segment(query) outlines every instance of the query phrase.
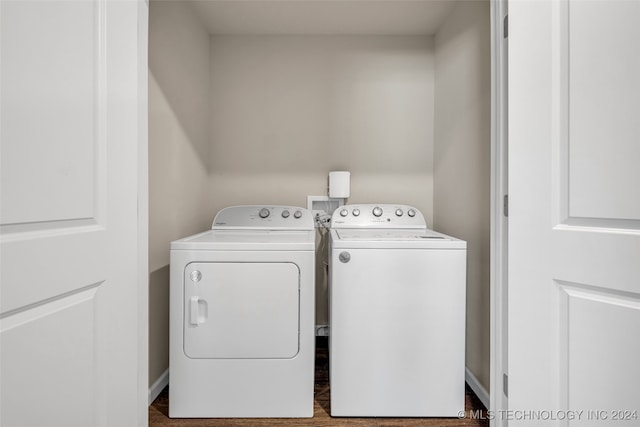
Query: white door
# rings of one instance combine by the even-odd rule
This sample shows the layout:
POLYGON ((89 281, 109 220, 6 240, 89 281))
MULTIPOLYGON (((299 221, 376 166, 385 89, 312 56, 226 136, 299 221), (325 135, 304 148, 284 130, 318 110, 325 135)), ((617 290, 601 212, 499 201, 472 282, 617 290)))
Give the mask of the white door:
POLYGON ((640 426, 640 215, 640 1, 563 1, 514 1, 509 4, 509 357, 508 388, 510 425, 541 425, 540 419, 547 420, 546 425, 640 426))
POLYGON ((1 26, 1 296, 0 307, 1 373, 0 424, 4 427, 35 426, 39 427, 140 426, 147 424, 146 286, 140 269, 146 266, 146 166, 146 94, 146 4, 134 1, 4 1, 0 2, 1 26))

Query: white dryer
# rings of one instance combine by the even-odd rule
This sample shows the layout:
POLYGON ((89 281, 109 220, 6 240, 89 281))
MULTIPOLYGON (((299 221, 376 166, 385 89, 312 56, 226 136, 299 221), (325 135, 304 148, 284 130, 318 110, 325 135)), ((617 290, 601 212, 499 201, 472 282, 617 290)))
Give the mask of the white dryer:
POLYGON ((465 392, 465 326, 466 242, 428 229, 422 214, 415 208, 403 205, 347 205, 335 211, 331 220, 329 297, 330 301, 330 384, 332 416, 435 417, 455 417, 464 410, 465 392))
POLYGON ((311 213, 305 209, 285 206, 237 206, 223 209, 215 217, 212 230, 172 242, 170 272, 170 365, 169 416, 174 417, 312 417, 314 401, 315 315, 315 231, 311 213))

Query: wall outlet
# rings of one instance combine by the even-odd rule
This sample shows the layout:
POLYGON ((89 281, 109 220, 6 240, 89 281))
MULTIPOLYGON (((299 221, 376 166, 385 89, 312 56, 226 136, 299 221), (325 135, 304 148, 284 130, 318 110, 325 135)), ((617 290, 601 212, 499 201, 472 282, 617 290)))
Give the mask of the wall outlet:
POLYGON ((344 199, 338 198, 331 198, 327 196, 307 196, 307 209, 311 211, 313 218, 331 216, 335 209, 339 207, 344 205, 344 199))

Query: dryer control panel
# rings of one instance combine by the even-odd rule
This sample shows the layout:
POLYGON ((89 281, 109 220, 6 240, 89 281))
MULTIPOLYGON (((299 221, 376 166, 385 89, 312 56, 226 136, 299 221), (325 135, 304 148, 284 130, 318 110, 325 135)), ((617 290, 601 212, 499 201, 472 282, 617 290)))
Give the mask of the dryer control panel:
POLYGON ((216 215, 212 225, 212 229, 263 229, 270 230, 274 229, 283 230, 314 230, 314 225, 311 212, 304 208, 293 206, 253 205, 248 205, 244 206, 235 206, 224 208, 216 215))
POLYGON ((332 216, 331 223, 331 228, 426 228, 426 223, 422 214, 417 208, 407 205, 385 204, 355 204, 351 205, 345 205, 335 210, 332 216))

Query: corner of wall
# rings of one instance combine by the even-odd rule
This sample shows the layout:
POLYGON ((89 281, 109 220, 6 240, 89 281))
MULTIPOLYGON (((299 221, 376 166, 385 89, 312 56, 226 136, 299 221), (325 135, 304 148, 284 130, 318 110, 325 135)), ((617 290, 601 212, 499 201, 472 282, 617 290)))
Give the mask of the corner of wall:
POLYGON ((459 3, 440 28, 435 39, 435 101, 434 164, 434 226, 437 230, 468 241, 467 268, 467 314, 466 359, 467 369, 479 393, 487 393, 490 381, 490 298, 490 177, 491 167, 490 156, 491 130, 490 113, 491 109, 490 52, 490 14, 489 1, 474 1, 459 3))
POLYGON ((209 132, 210 103, 207 89, 210 79, 210 41, 209 34, 188 2, 170 1, 151 1, 149 12, 149 348, 149 385, 156 385, 164 378, 169 365, 169 246, 171 241, 197 232, 208 226, 211 216, 206 190, 209 179, 209 132))

